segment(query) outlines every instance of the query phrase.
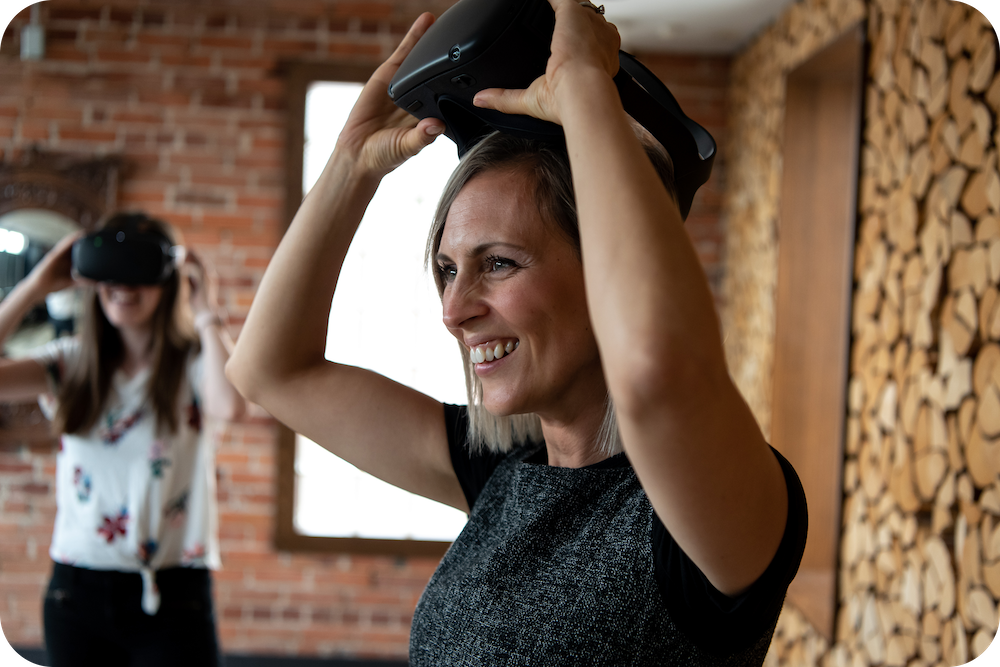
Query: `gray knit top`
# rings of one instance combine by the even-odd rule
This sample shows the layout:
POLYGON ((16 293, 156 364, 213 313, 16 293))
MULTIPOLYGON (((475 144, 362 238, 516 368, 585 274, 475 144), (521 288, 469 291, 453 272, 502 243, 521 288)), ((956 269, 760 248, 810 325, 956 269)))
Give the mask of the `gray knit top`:
MULTIPOLYGON (((472 508, 467 525, 443 558, 415 610, 410 643, 410 666, 507 665, 762 665, 787 587, 797 568, 805 541, 805 505, 797 477, 790 485, 790 513, 785 538, 769 571, 740 598, 729 598, 716 591, 680 551, 655 514, 635 474, 623 455, 594 466, 571 470, 532 462, 545 448, 522 447, 507 455, 469 456, 462 434, 464 408, 445 406, 454 463, 472 508)), ((791 468, 781 458, 787 481, 791 468)))

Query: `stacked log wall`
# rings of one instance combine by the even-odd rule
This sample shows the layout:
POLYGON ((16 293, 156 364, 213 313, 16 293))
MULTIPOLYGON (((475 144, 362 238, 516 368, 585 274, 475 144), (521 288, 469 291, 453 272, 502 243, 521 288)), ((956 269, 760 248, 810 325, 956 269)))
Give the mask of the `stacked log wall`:
POLYGON ((845 397, 844 490, 836 625, 829 642, 798 611, 786 604, 766 664, 789 665, 925 667, 961 665, 984 652, 997 631, 1000 593, 1000 176, 998 170, 1000 93, 996 32, 979 12, 962 3, 941 0, 853 2, 799 2, 733 62, 730 186, 724 205, 727 235, 724 326, 732 372, 764 427, 769 429, 777 256, 780 244, 781 137, 785 75, 860 19, 867 30, 870 52, 866 73, 857 239, 855 251, 849 389, 845 397))

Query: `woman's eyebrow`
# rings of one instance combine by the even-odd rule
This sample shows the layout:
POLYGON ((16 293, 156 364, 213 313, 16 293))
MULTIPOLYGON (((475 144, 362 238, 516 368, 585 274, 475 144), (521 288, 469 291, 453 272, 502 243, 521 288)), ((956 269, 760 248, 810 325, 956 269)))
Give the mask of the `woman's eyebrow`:
MULTIPOLYGON (((498 241, 492 241, 479 244, 470 249, 465 255, 469 258, 473 258, 481 256, 496 247, 502 247, 514 250, 523 251, 524 247, 514 243, 498 241)), ((439 261, 453 261, 447 254, 439 252, 435 257, 439 261)))

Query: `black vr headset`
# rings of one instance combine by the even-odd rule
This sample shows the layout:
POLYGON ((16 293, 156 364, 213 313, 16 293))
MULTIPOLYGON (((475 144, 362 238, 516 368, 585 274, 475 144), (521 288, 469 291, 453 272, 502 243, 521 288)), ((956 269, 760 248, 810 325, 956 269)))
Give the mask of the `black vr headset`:
POLYGON ((176 268, 179 252, 167 237, 143 224, 144 216, 134 216, 122 225, 89 234, 74 243, 71 252, 72 266, 75 274, 94 281, 131 285, 158 285, 169 279, 176 268))
MULTIPOLYGON (((395 104, 418 118, 434 117, 446 122, 445 134, 457 144, 460 157, 493 130, 526 138, 563 142, 563 130, 557 125, 527 116, 511 115, 475 107, 472 101, 478 91, 488 88, 524 89, 545 72, 555 21, 554 13, 547 0, 461 0, 441 15, 416 44, 391 81, 388 91, 395 104)), ((625 110, 663 145, 673 161, 678 202, 682 218, 687 218, 695 191, 709 179, 716 151, 715 141, 707 131, 685 115, 666 86, 630 54, 619 51, 620 70, 614 79, 625 110)))

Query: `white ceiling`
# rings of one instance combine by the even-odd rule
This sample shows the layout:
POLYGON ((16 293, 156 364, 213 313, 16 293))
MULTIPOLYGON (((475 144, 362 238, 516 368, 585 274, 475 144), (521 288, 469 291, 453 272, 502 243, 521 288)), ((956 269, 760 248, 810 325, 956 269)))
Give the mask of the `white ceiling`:
POLYGON ((607 18, 617 25, 622 36, 624 49, 631 52, 654 51, 666 51, 690 53, 734 54, 754 35, 775 20, 795 0, 594 0, 595 4, 605 4, 607 18))

